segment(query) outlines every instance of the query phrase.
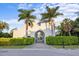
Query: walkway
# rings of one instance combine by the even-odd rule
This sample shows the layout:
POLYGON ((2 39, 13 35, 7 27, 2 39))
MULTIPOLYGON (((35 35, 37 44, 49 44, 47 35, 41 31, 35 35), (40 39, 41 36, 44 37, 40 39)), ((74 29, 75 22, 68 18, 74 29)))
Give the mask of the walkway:
POLYGON ((52 47, 50 46, 49 46, 43 43, 35 43, 34 45, 28 46, 28 48, 37 49, 50 49, 52 47))

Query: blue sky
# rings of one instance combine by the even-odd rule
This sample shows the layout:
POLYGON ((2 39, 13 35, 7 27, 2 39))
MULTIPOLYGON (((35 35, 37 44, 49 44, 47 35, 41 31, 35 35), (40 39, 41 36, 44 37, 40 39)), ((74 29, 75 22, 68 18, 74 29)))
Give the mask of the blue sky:
POLYGON ((62 13, 65 15, 55 18, 55 21, 57 25, 65 18, 69 18, 73 20, 78 16, 75 14, 74 13, 79 11, 79 4, 75 3, 71 4, 73 3, 48 3, 50 4, 42 3, 0 3, 0 21, 4 21, 8 23, 9 23, 10 27, 10 30, 14 28, 18 28, 22 27, 23 23, 23 21, 18 22, 17 19, 18 21, 18 13, 19 15, 18 9, 35 9, 35 12, 33 14, 37 16, 37 19, 35 20, 39 20, 41 18, 40 14, 44 12, 46 12, 45 7, 47 4, 51 9, 53 7, 60 6, 59 10, 57 11, 62 13))

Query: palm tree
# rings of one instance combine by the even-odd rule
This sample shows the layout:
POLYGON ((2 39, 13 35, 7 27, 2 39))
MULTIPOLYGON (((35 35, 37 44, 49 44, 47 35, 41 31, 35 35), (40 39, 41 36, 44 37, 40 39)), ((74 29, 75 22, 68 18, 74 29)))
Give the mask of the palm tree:
POLYGON ((62 22, 61 24, 56 27, 56 28, 58 31, 57 30, 57 35, 61 35, 62 37, 63 33, 63 29, 62 31, 63 27, 62 29, 62 22))
POLYGON ((18 21, 23 20, 25 20, 26 28, 26 36, 28 36, 28 26, 31 26, 32 28, 33 24, 34 20, 32 20, 36 18, 33 14, 32 16, 32 12, 34 12, 34 10, 29 10, 19 9, 18 11, 20 12, 18 21))
POLYGON ((9 27, 9 24, 5 22, 0 21, 0 32, 2 32, 2 30, 7 29, 8 31, 9 27))
POLYGON ((63 15, 62 13, 57 12, 58 9, 59 9, 59 6, 56 7, 54 8, 49 8, 48 6, 46 6, 46 10, 48 11, 45 13, 40 14, 42 15, 41 21, 43 21, 46 20, 46 22, 45 23, 49 23, 51 27, 52 34, 54 34, 54 30, 55 30, 55 23, 54 23, 54 19, 53 18, 56 18, 57 16, 59 16, 59 15, 63 15), (47 19, 47 20, 46 20, 47 19))
POLYGON ((75 25, 78 29, 79 27, 79 17, 78 18, 77 17, 75 21, 75 25))
POLYGON ((73 27, 72 20, 71 20, 67 18, 65 18, 61 24, 61 27, 63 28, 61 28, 64 32, 69 34, 69 36, 71 36, 71 32, 69 31, 71 31, 73 27))
POLYGON ((73 32, 78 36, 79 36, 79 17, 77 17, 74 22, 73 24, 74 24, 73 28, 73 32))

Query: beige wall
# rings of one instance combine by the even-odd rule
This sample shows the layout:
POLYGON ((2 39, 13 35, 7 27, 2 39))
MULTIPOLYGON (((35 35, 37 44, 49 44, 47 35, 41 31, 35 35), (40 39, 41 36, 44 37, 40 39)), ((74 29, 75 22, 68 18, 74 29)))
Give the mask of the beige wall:
MULTIPOLYGON (((41 30, 43 30, 46 35, 46 36, 51 35, 51 31, 48 23, 47 26, 48 29, 46 29, 46 27, 45 23, 42 23, 40 27, 36 22, 32 23, 34 24, 32 28, 30 26, 28 29, 28 35, 34 37, 36 31, 41 30)), ((13 32, 13 36, 14 38, 21 37, 25 37, 26 35, 26 28, 25 24, 22 28, 14 30, 13 32)))
POLYGON ((26 34, 25 30, 26 32, 26 29, 25 24, 22 28, 13 30, 13 38, 22 37, 24 37, 26 34))

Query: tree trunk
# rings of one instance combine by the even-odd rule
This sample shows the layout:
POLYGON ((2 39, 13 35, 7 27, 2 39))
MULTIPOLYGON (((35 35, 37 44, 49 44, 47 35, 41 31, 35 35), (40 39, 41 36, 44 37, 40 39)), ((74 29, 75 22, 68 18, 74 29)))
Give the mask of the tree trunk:
POLYGON ((53 27, 51 22, 51 30, 53 36, 53 27))
POLYGON ((28 24, 26 24, 26 37, 28 37, 28 24))
POLYGON ((62 31, 60 31, 60 36, 62 36, 62 31))
POLYGON ((45 23, 46 27, 46 31, 47 29, 47 23, 45 23))
POLYGON ((55 29, 54 22, 53 21, 55 20, 51 20, 51 24, 50 22, 51 27, 51 31, 53 36, 55 36, 55 29))
POLYGON ((71 36, 70 30, 68 33, 69 33, 69 36, 71 36))

